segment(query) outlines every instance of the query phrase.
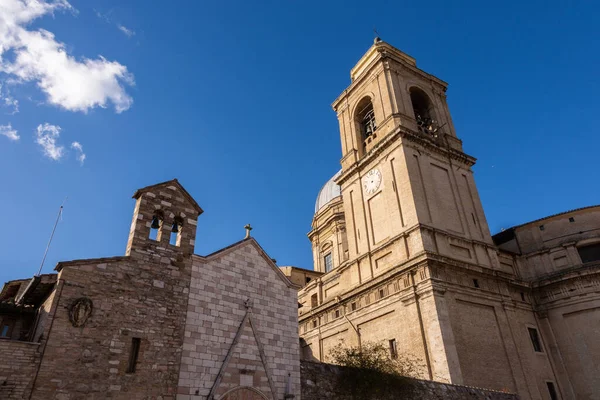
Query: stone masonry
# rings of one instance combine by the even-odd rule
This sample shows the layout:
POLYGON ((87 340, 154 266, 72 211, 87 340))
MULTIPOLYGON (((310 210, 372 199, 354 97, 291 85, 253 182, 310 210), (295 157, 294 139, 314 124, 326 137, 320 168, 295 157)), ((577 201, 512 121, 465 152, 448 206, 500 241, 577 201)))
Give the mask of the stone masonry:
MULTIPOLYGON (((398 398, 405 400, 463 400, 467 399, 472 400, 518 400, 518 396, 514 394, 495 391, 472 387, 453 385, 437 382, 411 379, 406 381, 411 388, 410 396, 405 393, 399 394, 398 398)), ((335 383, 342 372, 344 368, 335 365, 305 361, 301 361, 302 397, 303 400, 346 400, 340 398, 338 388, 335 387, 335 383)), ((378 400, 374 398, 371 400, 378 400)))
MULTIPOLYGON (((20 313, 29 317, 34 310, 35 322, 29 332, 17 335, 21 340, 0 340, 0 399, 68 400, 123 399, 185 400, 198 399, 236 399, 249 393, 259 399, 280 399, 286 395, 300 397, 300 377, 297 329, 297 286, 290 282, 252 237, 205 257, 193 255, 198 217, 203 211, 177 180, 142 188, 134 194, 136 203, 125 256, 62 262, 56 266, 57 276, 10 282, 0 293, 0 317, 10 311, 10 322, 20 313)), ((15 327, 25 326, 17 319, 15 327)))

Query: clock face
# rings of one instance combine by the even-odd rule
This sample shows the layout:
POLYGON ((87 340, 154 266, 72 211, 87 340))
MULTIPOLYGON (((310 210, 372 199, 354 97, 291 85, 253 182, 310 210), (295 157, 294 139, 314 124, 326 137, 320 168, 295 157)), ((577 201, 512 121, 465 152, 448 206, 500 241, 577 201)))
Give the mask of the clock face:
POLYGON ((378 169, 374 169, 369 171, 363 179, 363 185, 364 189, 367 194, 371 194, 375 193, 380 186, 382 177, 380 172, 378 169))

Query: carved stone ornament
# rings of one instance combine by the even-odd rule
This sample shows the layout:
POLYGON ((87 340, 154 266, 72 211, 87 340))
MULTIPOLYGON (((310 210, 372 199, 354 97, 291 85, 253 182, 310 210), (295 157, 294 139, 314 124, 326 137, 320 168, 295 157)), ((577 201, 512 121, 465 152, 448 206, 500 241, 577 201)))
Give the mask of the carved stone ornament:
POLYGON ((69 317, 70 321, 74 327, 80 327, 84 325, 92 313, 93 307, 93 303, 88 297, 82 297, 74 301, 69 311, 69 317))

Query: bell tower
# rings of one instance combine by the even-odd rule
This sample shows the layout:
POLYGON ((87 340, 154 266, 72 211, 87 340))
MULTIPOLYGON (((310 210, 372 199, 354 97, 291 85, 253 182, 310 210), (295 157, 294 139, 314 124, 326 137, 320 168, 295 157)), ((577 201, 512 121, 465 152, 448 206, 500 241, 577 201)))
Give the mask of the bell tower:
POLYGON ((132 195, 136 202, 126 252, 126 256, 137 257, 150 257, 155 255, 178 254, 185 256, 191 256, 194 252, 197 221, 198 217, 203 211, 196 202, 176 179, 139 189, 132 195))
POLYGON ((396 263, 411 258, 415 253, 432 252, 490 266, 497 266, 491 237, 475 184, 471 168, 476 160, 463 152, 461 140, 457 138, 446 100, 447 83, 417 68, 415 59, 377 38, 371 47, 351 71, 351 85, 332 103, 339 121, 342 149, 342 172, 336 181, 341 187, 347 226, 349 260, 365 257, 376 263, 379 250, 386 248, 386 259, 380 263, 396 263))

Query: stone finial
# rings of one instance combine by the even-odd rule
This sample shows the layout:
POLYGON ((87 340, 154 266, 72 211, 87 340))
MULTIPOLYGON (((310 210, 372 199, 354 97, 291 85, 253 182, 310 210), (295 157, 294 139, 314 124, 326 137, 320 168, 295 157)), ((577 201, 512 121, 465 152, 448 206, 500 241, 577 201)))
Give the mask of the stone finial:
POLYGON ((250 231, 253 229, 250 224, 248 224, 244 226, 244 227, 246 231, 245 239, 246 237, 246 239, 250 237, 250 231))

